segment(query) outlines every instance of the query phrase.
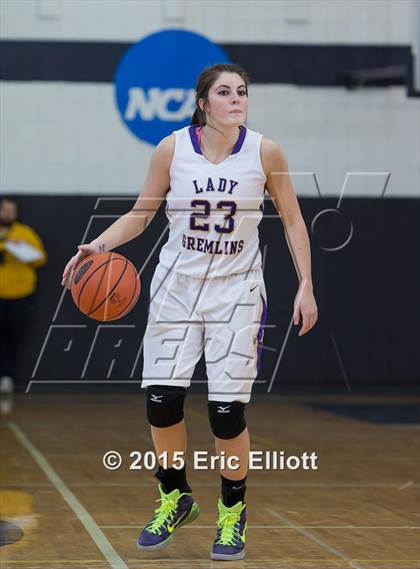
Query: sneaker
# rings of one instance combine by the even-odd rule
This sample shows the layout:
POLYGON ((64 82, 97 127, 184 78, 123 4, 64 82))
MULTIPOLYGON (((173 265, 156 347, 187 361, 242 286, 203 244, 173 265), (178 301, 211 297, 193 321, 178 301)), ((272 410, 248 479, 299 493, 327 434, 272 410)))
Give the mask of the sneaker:
POLYGON ((164 547, 171 543, 174 537, 174 530, 183 525, 191 522, 196 519, 199 514, 199 507, 192 497, 191 493, 181 493, 179 489, 176 489, 166 495, 161 484, 159 484, 159 490, 161 498, 155 501, 161 501, 160 507, 155 510, 155 514, 142 531, 137 541, 137 546, 141 549, 156 550, 164 547))
POLYGON ((221 499, 218 500, 218 509, 219 515, 217 523, 217 533, 210 556, 214 560, 234 560, 243 559, 245 555, 245 543, 247 526, 246 519, 246 505, 241 501, 229 508, 224 505, 221 499))
POLYGON ((13 379, 9 376, 2 376, 0 379, 0 393, 3 394, 9 394, 13 393, 14 389, 14 383, 13 379))

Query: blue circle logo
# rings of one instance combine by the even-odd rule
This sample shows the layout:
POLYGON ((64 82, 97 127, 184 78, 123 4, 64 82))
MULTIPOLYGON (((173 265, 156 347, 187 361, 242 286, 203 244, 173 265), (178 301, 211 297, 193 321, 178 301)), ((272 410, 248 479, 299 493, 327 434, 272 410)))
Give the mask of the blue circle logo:
POLYGON ((230 59, 222 49, 203 36, 193 32, 182 30, 166 30, 145 37, 128 49, 119 63, 114 79, 115 85, 116 101, 122 120, 134 135, 140 139, 155 145, 164 137, 172 132, 190 124, 192 115, 195 109, 195 95, 194 90, 197 77, 204 68, 219 63, 229 63, 230 59))

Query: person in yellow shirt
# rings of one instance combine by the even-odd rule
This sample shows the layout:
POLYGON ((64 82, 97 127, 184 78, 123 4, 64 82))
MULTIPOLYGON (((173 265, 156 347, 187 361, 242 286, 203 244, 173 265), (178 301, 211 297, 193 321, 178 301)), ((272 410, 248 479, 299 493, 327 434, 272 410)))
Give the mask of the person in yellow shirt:
POLYGON ((28 326, 30 314, 32 309, 37 280, 36 270, 45 264, 47 260, 47 255, 41 239, 32 228, 17 221, 18 215, 17 203, 12 199, 3 197, 0 201, 0 393, 11 393, 14 389, 17 376, 17 362, 18 352, 28 326))

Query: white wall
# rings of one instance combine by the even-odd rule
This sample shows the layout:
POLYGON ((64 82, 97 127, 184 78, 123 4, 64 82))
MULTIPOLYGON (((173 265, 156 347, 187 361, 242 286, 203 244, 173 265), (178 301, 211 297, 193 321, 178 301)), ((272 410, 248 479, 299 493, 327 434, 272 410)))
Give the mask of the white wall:
MULTIPOLYGON (((145 35, 168 27, 181 26, 202 33, 217 42, 263 42, 408 43, 413 27, 410 17, 413 0, 290 0, 230 1, 178 0, 158 1, 140 0, 1 0, 1 38, 121 41, 136 41, 145 35)), ((96 83, 0 82, 0 119, 1 151, 0 192, 65 194, 82 193, 116 195, 137 193, 144 179, 153 147, 135 138, 121 121, 115 105, 113 85, 96 83)), ((406 97, 405 88, 370 89, 350 91, 341 88, 303 88, 279 85, 253 85, 250 90, 249 126, 275 140, 285 149, 291 171, 316 171, 323 193, 338 196, 346 171, 391 172, 391 181, 387 196, 420 196, 420 100, 406 97)), ((379 196, 384 175, 353 178, 348 186, 348 195, 379 196)), ((298 195, 315 195, 313 184, 308 176, 293 176, 298 195)))
POLYGON ((416 0, 181 0, 0 0, 1 34, 2 38, 123 41, 134 41, 162 27, 181 27, 207 34, 216 42, 265 42, 402 44, 411 43, 413 30, 411 24, 416 0))
MULTIPOLYGON (((70 193, 112 194, 116 195, 137 193, 145 176, 153 147, 136 139, 122 123, 114 102, 114 86, 103 84, 23 83, 3 82, 1 86, 1 133, 2 137, 0 187, 6 192, 70 193)), ((248 124, 251 128, 278 142, 285 150, 291 171, 316 172, 324 194, 338 195, 347 171, 391 172, 391 184, 387 191, 388 196, 419 195, 420 163, 420 112, 418 99, 407 99, 404 88, 373 89, 358 91, 346 91, 340 88, 299 88, 292 86, 255 85, 250 88, 248 124)), ((349 183, 349 195, 379 195, 384 176, 367 176, 349 183)), ((309 176, 294 176, 296 190, 299 195, 316 195, 309 176)))

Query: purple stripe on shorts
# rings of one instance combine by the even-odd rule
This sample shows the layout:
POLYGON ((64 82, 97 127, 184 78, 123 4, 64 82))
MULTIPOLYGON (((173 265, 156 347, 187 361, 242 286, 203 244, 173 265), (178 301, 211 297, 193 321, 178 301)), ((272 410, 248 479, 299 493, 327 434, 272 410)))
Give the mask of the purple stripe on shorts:
POLYGON ((260 326, 257 337, 258 348, 257 351, 257 373, 259 372, 261 363, 261 353, 263 345, 263 341, 264 327, 266 322, 267 314, 267 306, 263 295, 261 295, 262 300, 263 304, 263 308, 261 317, 260 326))

